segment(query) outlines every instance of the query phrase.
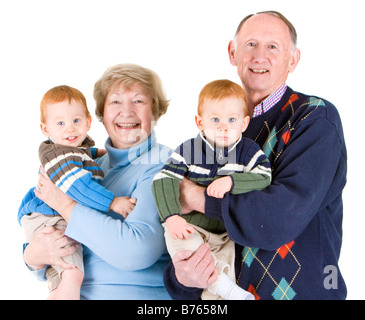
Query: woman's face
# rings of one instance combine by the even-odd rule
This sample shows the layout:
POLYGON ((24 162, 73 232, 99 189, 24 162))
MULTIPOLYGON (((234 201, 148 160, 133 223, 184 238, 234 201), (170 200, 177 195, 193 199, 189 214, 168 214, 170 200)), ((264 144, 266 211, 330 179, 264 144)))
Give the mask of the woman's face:
POLYGON ((142 142, 147 139, 150 135, 154 125, 154 118, 152 112, 152 106, 153 102, 151 96, 145 93, 145 92, 140 85, 136 84, 127 89, 122 85, 118 85, 111 88, 105 100, 104 113, 104 125, 114 147, 120 149, 127 149, 142 142))

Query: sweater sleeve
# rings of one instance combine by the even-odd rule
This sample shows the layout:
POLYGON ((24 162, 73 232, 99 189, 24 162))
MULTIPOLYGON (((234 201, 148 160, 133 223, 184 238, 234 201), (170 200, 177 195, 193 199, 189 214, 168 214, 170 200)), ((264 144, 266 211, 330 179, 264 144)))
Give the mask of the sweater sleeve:
POLYGON ((114 198, 114 194, 94 180, 91 170, 97 171, 101 170, 94 161, 85 154, 81 153, 75 148, 64 150, 57 148, 53 145, 43 145, 40 149, 40 159, 42 164, 53 183, 69 196, 79 203, 97 210, 106 212, 114 198), (84 168, 84 160, 90 163, 84 168))
POLYGON ((246 154, 248 159, 247 164, 245 160, 244 172, 240 173, 237 172, 230 175, 233 181, 233 187, 231 191, 232 194, 239 194, 249 192, 255 190, 261 190, 265 188, 270 184, 271 180, 271 167, 270 163, 268 159, 264 153, 256 143, 252 142, 249 149, 246 154))
POLYGON ((200 300, 201 296, 203 290, 198 288, 192 288, 183 286, 177 279, 175 273, 175 269, 173 263, 170 261, 164 271, 164 283, 167 290, 172 299, 177 300, 200 300))
POLYGON ((85 245, 103 260, 119 269, 133 271, 147 268, 154 264, 166 250, 162 228, 158 218, 158 214, 151 191, 152 180, 157 171, 144 174, 131 195, 132 198, 136 198, 137 202, 135 208, 124 221, 120 215, 114 214, 101 214, 97 211, 88 207, 78 204, 74 209, 66 230, 66 235, 85 245))
POLYGON ((293 132, 289 142, 284 151, 273 166, 274 170, 272 185, 262 191, 254 191, 249 193, 233 195, 229 194, 222 200, 213 198, 206 195, 206 216, 217 219, 222 218, 232 240, 242 245, 269 250, 274 250, 298 237, 310 222, 316 213, 330 204, 331 199, 324 201, 325 197, 334 198, 340 196, 345 182, 346 170, 343 165, 344 152, 345 148, 338 123, 331 121, 327 118, 327 108, 323 107, 319 115, 312 115, 298 124, 293 132))
POLYGON ((179 185, 188 169, 187 163, 178 150, 180 150, 180 146, 171 156, 166 163, 162 169, 154 178, 152 186, 152 192, 157 206, 161 221, 165 221, 168 217, 172 215, 181 213, 181 206, 179 200, 179 185))

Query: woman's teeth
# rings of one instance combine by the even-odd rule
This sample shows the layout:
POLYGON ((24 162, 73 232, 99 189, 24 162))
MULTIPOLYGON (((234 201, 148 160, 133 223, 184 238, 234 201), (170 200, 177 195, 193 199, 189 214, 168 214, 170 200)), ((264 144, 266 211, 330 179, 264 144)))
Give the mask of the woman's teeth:
POLYGON ((131 128, 136 127, 140 124, 136 123, 117 123, 116 125, 121 128, 131 128))

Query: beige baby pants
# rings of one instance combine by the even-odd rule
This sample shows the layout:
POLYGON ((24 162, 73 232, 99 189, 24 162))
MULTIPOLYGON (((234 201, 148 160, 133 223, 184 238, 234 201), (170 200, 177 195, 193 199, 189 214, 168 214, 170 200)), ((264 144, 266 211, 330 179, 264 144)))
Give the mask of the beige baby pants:
MULTIPOLYGON (((235 282, 235 270, 234 266, 235 254, 235 246, 233 241, 229 239, 227 233, 217 234, 209 232, 197 226, 193 225, 195 232, 189 235, 188 239, 175 239, 171 236, 166 223, 162 223, 165 231, 165 238, 167 249, 172 258, 179 250, 190 250, 194 252, 204 243, 207 242, 210 246, 216 266, 219 275, 223 272, 229 276, 231 280, 235 282)), ((218 275, 218 279, 211 285, 203 291, 201 298, 204 300, 221 300, 222 298, 218 295, 216 293, 220 277, 218 275)))
MULTIPOLYGON (((65 230, 67 226, 66 221, 59 215, 44 215, 40 213, 31 213, 33 214, 26 215, 22 217, 21 221, 25 234, 25 239, 27 243, 31 242, 34 237, 36 232, 41 228, 48 226, 53 226, 59 230, 65 230)), ((60 279, 61 274, 64 269, 54 265, 53 265, 46 269, 46 275, 49 291, 56 289, 59 285, 61 278, 60 279)), ((63 257, 63 260, 68 263, 76 266, 80 270, 84 272, 82 249, 81 244, 73 254, 69 256, 63 257)))

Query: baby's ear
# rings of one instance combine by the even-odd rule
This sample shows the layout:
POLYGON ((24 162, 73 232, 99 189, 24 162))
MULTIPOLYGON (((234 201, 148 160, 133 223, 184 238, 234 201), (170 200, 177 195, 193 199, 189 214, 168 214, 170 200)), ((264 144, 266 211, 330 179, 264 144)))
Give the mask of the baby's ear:
POLYGON ((197 126, 200 131, 203 131, 204 130, 203 121, 201 116, 197 114, 195 117, 195 121, 197 126))
POLYGON ((248 115, 244 117, 244 119, 242 127, 242 132, 246 131, 246 130, 248 126, 250 121, 250 117, 248 115))
POLYGON ((87 124, 88 130, 90 130, 92 121, 92 117, 90 115, 87 120, 87 124))
POLYGON ((40 126, 41 128, 42 133, 47 137, 50 137, 50 135, 48 131, 48 127, 46 123, 41 122, 40 126))

